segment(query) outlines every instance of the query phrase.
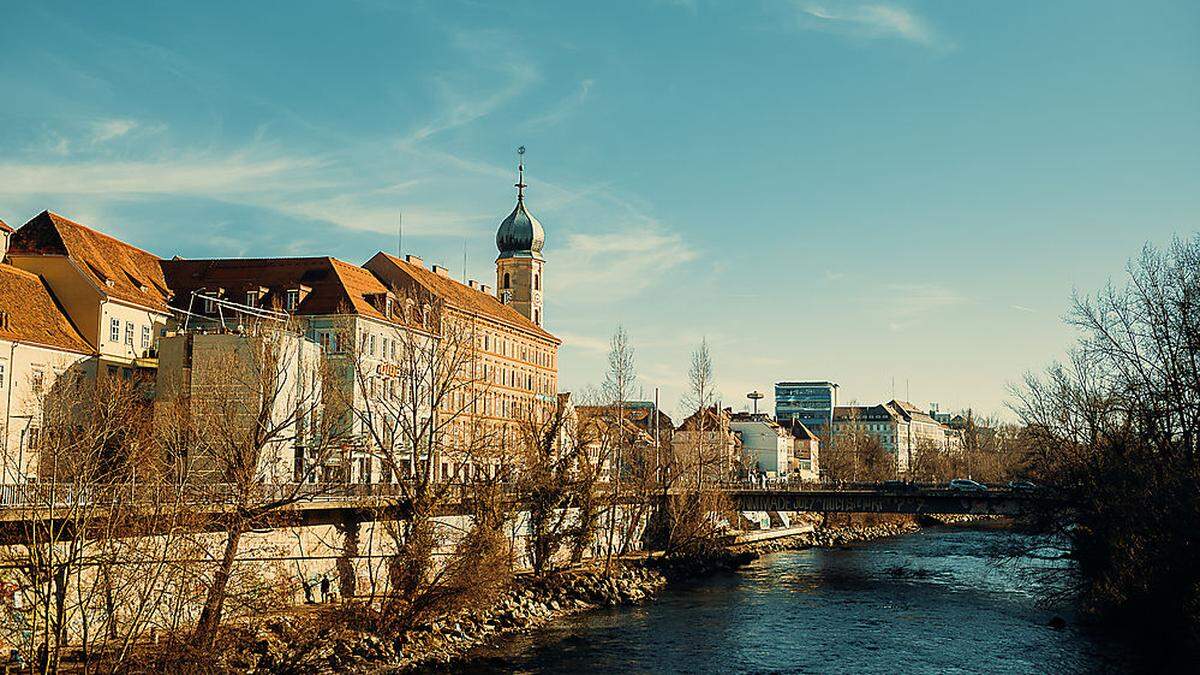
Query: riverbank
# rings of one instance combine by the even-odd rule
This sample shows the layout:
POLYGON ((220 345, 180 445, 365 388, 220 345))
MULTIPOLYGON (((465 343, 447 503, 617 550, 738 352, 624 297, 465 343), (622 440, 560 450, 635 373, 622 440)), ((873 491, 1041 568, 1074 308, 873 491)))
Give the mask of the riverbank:
MULTIPOLYGON (((811 531, 730 546, 723 555, 704 561, 669 562, 655 556, 622 560, 610 574, 599 568, 567 569, 545 579, 518 578, 516 586, 487 610, 462 613, 411 631, 392 641, 345 625, 334 608, 320 607, 310 611, 273 617, 244 631, 225 660, 230 669, 248 673, 285 672, 342 672, 439 670, 469 660, 473 651, 500 645, 503 638, 543 626, 571 615, 600 608, 648 602, 670 584, 690 581, 723 571, 736 569, 767 553, 815 547, 831 548, 917 532, 923 526, 913 517, 875 516, 822 524, 811 531)), ((954 518, 925 522, 931 524, 960 523, 966 519, 954 518)))

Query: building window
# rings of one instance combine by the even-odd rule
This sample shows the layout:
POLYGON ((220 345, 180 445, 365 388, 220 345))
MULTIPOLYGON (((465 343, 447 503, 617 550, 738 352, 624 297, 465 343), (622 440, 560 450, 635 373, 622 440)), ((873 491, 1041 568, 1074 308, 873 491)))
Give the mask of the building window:
POLYGON ((127 321, 125 325, 125 344, 132 347, 134 343, 134 326, 133 322, 127 321))
POLYGON ((4 388, 5 376, 6 372, 5 371, 5 364, 0 363, 0 388, 4 388))
POLYGON ((540 290, 540 275, 535 273, 534 278, 534 290, 540 290))
POLYGON ((209 314, 215 313, 216 309, 216 303, 214 298, 209 296, 204 296, 204 313, 209 314))
POLYGON ((506 271, 503 278, 503 288, 506 289, 510 288, 510 275, 506 271))
POLYGON ((246 293, 245 304, 250 307, 253 307, 257 305, 258 295, 256 291, 251 291, 246 293))
POLYGON ((31 384, 34 391, 41 391, 45 382, 45 378, 44 369, 36 367, 31 370, 31 384))
POLYGON ((151 328, 148 326, 143 326, 141 333, 141 346, 143 349, 147 349, 150 347, 151 339, 151 328))
POLYGON ((540 325, 540 314, 539 310, 535 309, 533 313, 534 315, 534 322, 536 325, 540 325))
POLYGON ((290 289, 286 291, 285 296, 284 309, 288 311, 294 311, 297 307, 299 303, 299 289, 290 289))
POLYGON ((121 329, 121 323, 119 319, 114 318, 110 320, 110 341, 116 343, 120 343, 121 329))
POLYGON ((376 353, 376 336, 373 334, 369 334, 369 352, 373 357, 376 353))

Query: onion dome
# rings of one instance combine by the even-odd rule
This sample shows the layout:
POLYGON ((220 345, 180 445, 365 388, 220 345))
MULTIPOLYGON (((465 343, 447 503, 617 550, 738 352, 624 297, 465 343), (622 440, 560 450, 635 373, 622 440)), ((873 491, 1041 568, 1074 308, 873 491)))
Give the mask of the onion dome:
POLYGON ((518 189, 518 200, 513 212, 500 224, 496 237, 496 243, 501 257, 532 257, 540 259, 545 237, 541 224, 529 211, 524 202, 524 190, 526 186, 523 181, 523 162, 519 166, 519 180, 515 185, 518 189))

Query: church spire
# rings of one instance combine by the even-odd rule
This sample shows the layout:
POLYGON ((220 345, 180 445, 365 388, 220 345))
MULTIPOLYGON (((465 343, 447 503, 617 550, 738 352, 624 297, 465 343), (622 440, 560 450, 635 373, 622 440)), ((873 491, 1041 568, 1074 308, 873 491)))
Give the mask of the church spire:
POLYGON ((525 148, 523 145, 518 147, 517 151, 518 155, 518 168, 519 174, 518 183, 514 186, 518 188, 518 202, 523 202, 523 196, 524 189, 528 186, 524 183, 523 176, 523 156, 525 153, 525 148))

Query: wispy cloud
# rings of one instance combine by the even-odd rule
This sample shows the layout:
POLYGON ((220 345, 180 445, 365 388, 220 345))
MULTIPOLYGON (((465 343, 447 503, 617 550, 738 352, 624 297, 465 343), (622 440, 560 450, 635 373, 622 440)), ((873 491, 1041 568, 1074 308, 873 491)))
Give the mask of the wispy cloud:
POLYGON ((466 126, 491 114, 519 96, 540 79, 539 69, 527 59, 520 59, 510 56, 515 37, 503 31, 461 31, 451 36, 451 42, 473 68, 467 70, 453 69, 432 76, 433 87, 440 103, 439 112, 400 141, 399 145, 405 147, 418 144, 438 134, 466 126), (487 75, 481 78, 476 73, 487 75))
POLYGON ((568 348, 577 349, 595 355, 604 355, 608 353, 610 348, 609 340, 592 336, 568 332, 558 331, 557 334, 563 342, 564 347, 568 348))
POLYGON ((889 38, 902 40, 929 47, 945 47, 949 44, 921 17, 906 8, 894 4, 862 2, 816 2, 808 0, 798 0, 795 4, 797 11, 797 26, 802 29, 822 31, 869 39, 889 38))
POLYGON ((893 332, 900 332, 939 313, 967 302, 966 297, 951 289, 935 284, 916 283, 912 284, 889 284, 880 298, 872 301, 873 305, 882 302, 878 308, 887 320, 888 329, 893 332))
POLYGON ((297 157, 258 157, 248 154, 236 153, 224 156, 202 154, 166 160, 120 161, 100 161, 77 163, 34 162, 30 163, 0 162, 0 172, 5 178, 0 184, 0 195, 55 194, 126 196, 159 194, 219 196, 328 185, 313 170, 321 165, 320 160, 297 157))
POLYGON ((571 115, 582 106, 588 98, 594 83, 593 79, 584 79, 579 84, 575 92, 556 103, 546 113, 533 117, 524 123, 525 129, 534 129, 556 125, 560 123, 571 115))
POLYGON ((641 291, 658 281, 673 268, 696 258, 697 254, 680 235, 659 226, 653 229, 642 226, 631 226, 599 233, 576 233, 568 235, 565 248, 557 250, 552 282, 563 296, 582 301, 610 301, 628 297, 641 291))
POLYGON ((93 123, 92 142, 96 144, 107 142, 120 137, 124 136, 138 126, 136 121, 125 119, 107 119, 93 123))
POLYGON ((1037 311, 1032 308, 1017 304, 1013 304, 1009 306, 1015 310, 1022 312, 1030 313, 1034 313, 1037 311))

